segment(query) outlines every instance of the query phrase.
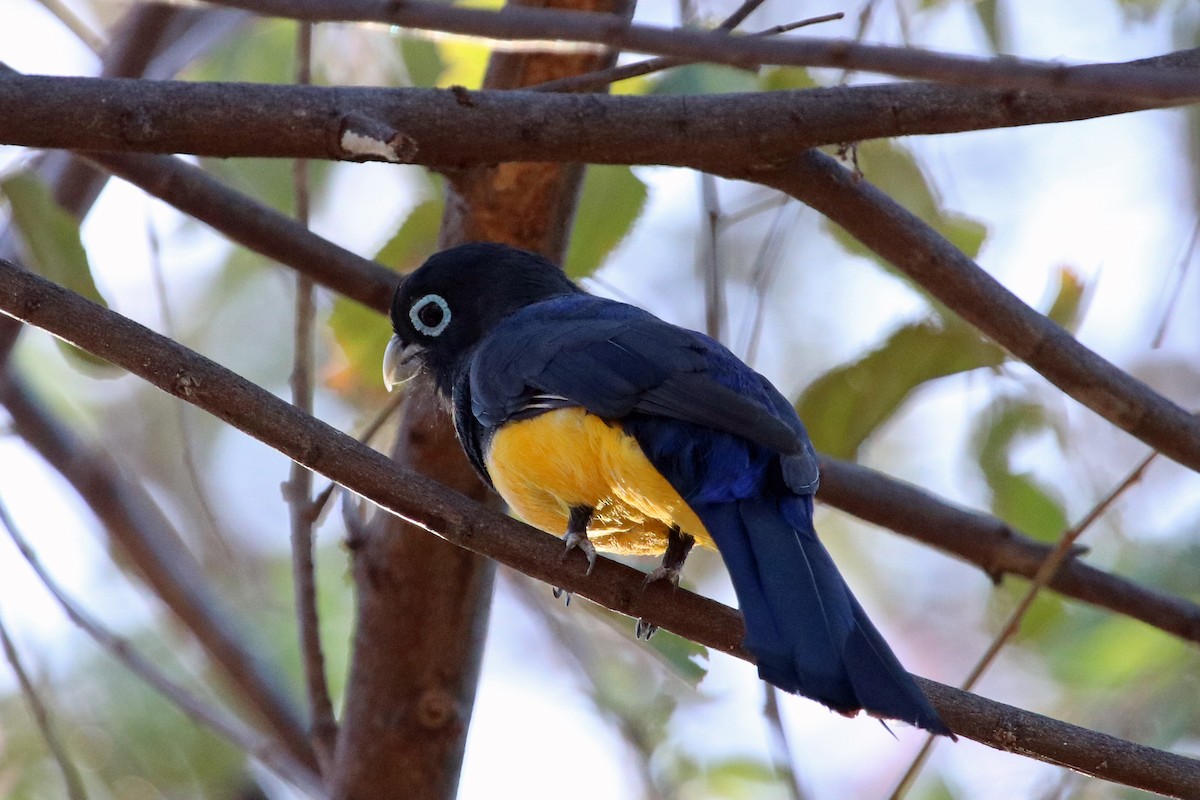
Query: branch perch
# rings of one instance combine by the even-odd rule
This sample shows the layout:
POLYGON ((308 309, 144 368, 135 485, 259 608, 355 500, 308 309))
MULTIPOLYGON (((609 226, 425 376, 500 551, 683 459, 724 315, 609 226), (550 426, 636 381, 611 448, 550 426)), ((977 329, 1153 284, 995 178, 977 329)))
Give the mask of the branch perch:
MULTIPOLYGON (((422 528, 449 541, 633 617, 642 618, 709 647, 749 660, 740 643, 743 629, 737 612, 716 602, 659 584, 643 587, 643 573, 601 557, 590 576, 562 561, 560 540, 484 508, 422 476, 400 468, 383 455, 298 410, 259 387, 173 341, 5 261, 0 261, 0 310, 127 369, 165 391, 202 408, 283 453, 422 528)), ((987 745, 1067 767, 1100 778, 1179 798, 1200 798, 1200 762, 1044 717, 923 679, 917 679, 954 732, 987 745)))
MULTIPOLYGON (((395 274, 310 232, 291 219, 219 183, 200 169, 173 157, 91 153, 93 161, 208 224, 234 241, 309 275, 318 282, 385 314, 396 282, 395 274)), ((1032 578, 1050 549, 1017 533, 993 517, 954 506, 904 482, 850 462, 824 458, 820 500, 863 519, 934 546, 978 566, 995 579, 1007 573, 1032 578)), ((1200 642, 1200 606, 1153 590, 1072 559, 1055 577, 1050 586, 1062 594, 1128 615, 1183 638, 1200 642)))
MULTIPOLYGON (((1096 99, 947 87, 929 84, 897 84, 695 96, 618 96, 530 91, 487 91, 329 87, 31 76, 0 70, 0 107, 20 110, 0 116, 0 143, 88 151, 182 153, 217 157, 271 157, 402 162, 447 169, 510 161, 542 161, 689 166, 720 159, 749 166, 776 164, 809 148, 882 137, 945 133, 1072 120, 1172 105, 1122 96, 1096 99), (347 132, 364 141, 347 151, 347 132)), ((1136 68, 1150 73, 1185 74, 1200 65, 1200 51, 1190 50, 1143 62, 1136 68)))

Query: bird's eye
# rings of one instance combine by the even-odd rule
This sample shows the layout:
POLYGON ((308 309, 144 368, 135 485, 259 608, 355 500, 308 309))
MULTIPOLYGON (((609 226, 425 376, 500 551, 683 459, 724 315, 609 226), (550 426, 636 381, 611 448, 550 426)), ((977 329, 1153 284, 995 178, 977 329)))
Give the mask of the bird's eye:
POLYGON ((409 315, 414 328, 419 332, 431 337, 435 337, 441 334, 449 323, 451 318, 451 312, 448 304, 444 298, 436 294, 428 294, 415 301, 411 306, 409 315))

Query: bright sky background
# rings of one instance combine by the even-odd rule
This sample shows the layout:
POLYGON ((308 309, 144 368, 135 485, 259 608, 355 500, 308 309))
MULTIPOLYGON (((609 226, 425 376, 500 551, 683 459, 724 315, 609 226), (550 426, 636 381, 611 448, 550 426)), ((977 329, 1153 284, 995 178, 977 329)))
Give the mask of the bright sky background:
MULTIPOLYGON (((989 221, 990 234, 980 263, 1027 301, 1044 307, 1049 273, 1062 264, 1074 268, 1092 288, 1082 341, 1187 404, 1200 395, 1195 365, 1200 281, 1192 268, 1162 349, 1149 349, 1195 221, 1190 177, 1175 155, 1185 146, 1184 118, 1180 112, 1149 112, 1083 123, 927 138, 912 143, 949 208, 989 221)), ((509 594, 498 593, 460 797, 560 798, 568 784, 573 800, 628 797, 638 789, 622 741, 594 713, 563 669, 540 669, 543 659, 555 660, 554 643, 509 594)), ((821 264, 842 258, 837 248, 817 236, 815 214, 804 211, 774 288, 757 366, 793 397, 811 378, 860 351, 921 308, 912 296, 865 263, 839 268, 837 283, 824 283, 821 264), (822 317, 795 319, 786 298, 822 291, 822 317), (815 355, 805 364, 793 363, 798 342, 815 355)), ((109 623, 127 629, 154 612, 115 575, 85 511, 58 479, 12 437, 0 437, 0 495, 64 585, 109 623)), ((103 287, 121 312, 157 326, 147 254, 147 216, 162 237, 174 301, 182 303, 190 282, 202 280, 223 243, 191 233, 178 238, 179 215, 114 180, 84 227, 84 239, 103 287)), ((679 246, 696 239, 698 180, 691 172, 646 168, 637 173, 652 186, 648 212, 602 273, 602 279, 673 322, 701 327, 698 305, 677 286, 694 278, 694 257, 679 246)), ((1111 0, 1006 3, 1013 52, 1038 59, 1125 60, 1171 51, 1171 13, 1143 23, 1126 23, 1111 0)), ((869 446, 865 459, 950 498, 978 506, 983 501, 979 481, 953 460, 929 461, 930 443, 961 439, 965 420, 995 393, 995 383, 966 377, 929 391, 869 446)), ((804 781, 814 798, 834 798, 862 763, 892 762, 897 777, 921 740, 909 730, 897 729, 898 742, 872 721, 839 719, 810 702, 788 698, 784 710, 804 781)), ((699 753, 764 753, 768 731, 757 714, 762 692, 750 666, 715 655, 702 700, 676 718, 699 753)), ((403 211, 417 201, 394 167, 358 165, 341 168, 313 227, 367 255, 385 239, 403 211), (377 199, 347 215, 344 205, 363 195, 377 199)), ((0 613, 42 670, 66 670, 82 645, 6 540, 0 536, 0 613)), ((97 61, 32 0, 3 0, 5 21, 0 27, 0 59, 24 72, 93 74, 97 61)), ((1030 464, 1066 477, 1079 491, 1067 499, 1070 513, 1077 516, 1134 464, 1144 449, 1069 402, 1072 427, 1093 436, 1079 463, 1045 462, 1036 444, 1026 454, 1030 464)), ((1050 769, 964 741, 939 748, 937 759, 979 800, 1026 796, 1050 769)), ((1158 537, 1200 513, 1200 479, 1173 465, 1159 463, 1146 483, 1155 490, 1134 489, 1117 512, 1141 519, 1137 536, 1158 537)), ((232 496, 275 498, 287 464, 243 437, 227 435, 221 444, 239 466, 215 488, 232 496)), ((983 41, 963 3, 950 3, 947 12, 923 16, 912 32, 917 42, 952 42, 962 52, 983 52, 983 41)), ((952 684, 986 642, 981 632, 965 633, 962 663, 927 663, 909 631, 898 654, 914 671, 952 684)), ((972 587, 963 613, 983 616, 987 598, 975 573, 950 564, 934 564, 918 577, 927 592, 944 579, 955 589, 972 587)), ((983 693, 1031 704, 1047 686, 1011 661, 983 686, 983 693)), ((275 547, 287 542, 283 505, 263 502, 244 526, 275 547)), ((858 590, 885 634, 906 622, 902 610, 878 608, 865 586, 858 590)), ((826 13, 839 5, 766 3, 776 16, 826 13)), ((871 40, 886 40, 897 32, 890 5, 882 3, 871 40)), ((902 558, 913 546, 873 534, 870 544, 902 558)), ((644 3, 653 21, 669 22, 674 3, 644 3)), ((22 357, 56 358, 53 348, 26 343, 22 357)), ((853 796, 880 797, 891 784, 858 785, 853 796)), ((823 26, 821 36, 849 35, 852 20, 823 26)), ((349 425, 346 410, 322 409, 333 424, 349 425)), ((701 589, 731 603, 729 587, 714 584, 701 589)), ((19 154, 0 147, 0 169, 8 170, 19 154)), ((1028 371, 1011 367, 1009 379, 1029 382, 1028 371)), ((12 687, 8 672, 0 668, 0 690, 12 687)), ((930 650, 946 653, 951 644, 938 640, 930 650)), ((742 326, 734 292, 734 331, 742 326)))

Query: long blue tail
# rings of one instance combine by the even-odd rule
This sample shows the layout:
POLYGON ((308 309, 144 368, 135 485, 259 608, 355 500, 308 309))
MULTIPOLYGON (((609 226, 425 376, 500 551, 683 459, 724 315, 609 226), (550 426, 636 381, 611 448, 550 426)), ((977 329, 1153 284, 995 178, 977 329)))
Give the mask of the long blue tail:
POLYGON ((784 499, 751 499, 696 508, 726 563, 746 624, 745 646, 756 656, 760 677, 785 690, 814 699, 843 714, 864 710, 873 715, 908 722, 936 734, 953 735, 891 651, 853 595, 813 530, 811 497, 790 496, 784 499))

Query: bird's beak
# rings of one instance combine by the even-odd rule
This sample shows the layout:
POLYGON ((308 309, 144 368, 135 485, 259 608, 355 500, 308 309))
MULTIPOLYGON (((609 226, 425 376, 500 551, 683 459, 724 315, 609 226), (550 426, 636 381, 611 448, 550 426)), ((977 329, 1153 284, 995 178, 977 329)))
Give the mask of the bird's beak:
POLYGON ((420 362, 417 357, 423 349, 417 344, 404 345, 397 336, 393 334, 386 348, 383 360, 383 377, 386 388, 390 391, 412 379, 420 371, 420 362))

